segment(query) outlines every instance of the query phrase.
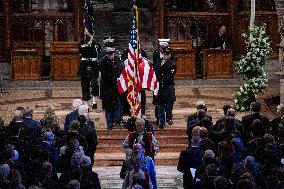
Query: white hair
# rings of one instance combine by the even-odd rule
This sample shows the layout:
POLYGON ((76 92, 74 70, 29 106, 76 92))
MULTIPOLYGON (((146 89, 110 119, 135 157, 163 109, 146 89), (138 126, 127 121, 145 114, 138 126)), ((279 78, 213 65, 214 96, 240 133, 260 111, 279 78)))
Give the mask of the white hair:
POLYGON ((210 150, 206 150, 204 153, 204 157, 206 157, 215 158, 215 154, 214 151, 213 151, 209 149, 210 150))
POLYGON ((196 106, 196 107, 201 106, 206 106, 205 102, 201 100, 199 101, 197 101, 196 106))
POLYGON ((84 115, 88 114, 88 109, 89 109, 88 105, 80 105, 78 111, 79 115, 84 115))
POLYGON ((78 109, 82 104, 82 100, 80 99, 76 99, 74 100, 72 106, 73 104, 73 108, 78 109))

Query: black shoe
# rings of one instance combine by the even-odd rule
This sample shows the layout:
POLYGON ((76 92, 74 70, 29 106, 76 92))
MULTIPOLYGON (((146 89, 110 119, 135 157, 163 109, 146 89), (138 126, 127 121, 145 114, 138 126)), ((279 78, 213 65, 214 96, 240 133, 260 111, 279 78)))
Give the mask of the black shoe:
POLYGON ((164 126, 160 125, 162 126, 159 126, 159 129, 164 129, 164 126))
POLYGON ((97 103, 93 103, 92 105, 92 109, 97 109, 97 103))
POLYGON ((173 121, 171 120, 167 120, 167 123, 170 125, 174 124, 173 123, 173 121))
POLYGON ((106 129, 111 130, 112 130, 112 126, 111 126, 106 129))

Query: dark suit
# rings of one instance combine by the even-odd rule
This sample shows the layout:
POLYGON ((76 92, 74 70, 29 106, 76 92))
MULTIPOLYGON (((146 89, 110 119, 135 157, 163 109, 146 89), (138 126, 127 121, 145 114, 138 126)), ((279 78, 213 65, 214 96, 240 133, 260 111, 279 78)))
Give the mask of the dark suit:
POLYGON ((165 111, 166 113, 166 120, 172 120, 172 112, 174 101, 176 100, 175 91, 175 86, 174 79, 176 72, 176 66, 175 61, 174 61, 170 59, 166 61, 166 62, 162 64, 162 61, 158 62, 158 63, 155 67, 156 74, 159 82, 159 89, 157 99, 157 113, 159 120, 159 125, 160 127, 164 127, 165 123, 165 111))
POLYGON ((84 153, 91 158, 92 165, 93 167, 94 159, 94 154, 96 150, 96 148, 98 144, 96 131, 94 127, 92 128, 91 128, 87 125, 83 126, 85 127, 80 128, 78 132, 79 134, 80 135, 85 137, 88 145, 88 150, 84 153))
MULTIPOLYGON (((247 135, 250 131, 251 133, 251 127, 254 120, 259 119, 261 121, 264 131, 267 132, 269 131, 269 119, 266 117, 262 115, 259 114, 261 113, 252 113, 252 114, 245 116, 242 118, 242 123, 244 127, 244 129, 247 135)), ((264 136, 264 133, 263 134, 264 136)))
POLYGON ((210 44, 209 48, 214 48, 227 49, 231 47, 230 41, 227 35, 226 34, 222 35, 221 36, 218 32, 214 37, 213 35, 213 39, 210 44))
MULTIPOLYGON (((77 120, 78 120, 79 116, 78 110, 77 109, 73 111, 66 115, 64 125, 64 132, 67 133, 70 127, 71 122, 77 120)), ((90 120, 87 120, 88 126, 88 127, 93 128, 94 128, 94 122, 90 120)))
POLYGON ((32 119, 30 116, 29 118, 25 118, 24 121, 25 128, 24 129, 26 130, 26 134, 30 137, 35 141, 38 141, 40 137, 41 133, 42 126, 41 126, 40 122, 37 121, 32 119))
MULTIPOLYGON (((190 125, 190 122, 197 119, 198 117, 197 116, 197 112, 194 113, 188 116, 187 123, 187 127, 191 126, 190 125)), ((206 117, 208 117, 212 122, 212 117, 210 115, 206 115, 206 117)))
POLYGON ((50 157, 50 161, 54 167, 57 167, 59 164, 59 150, 50 144, 46 143, 48 142, 43 142, 37 147, 41 148, 46 149, 49 151, 50 157))
POLYGON ((67 114, 65 118, 64 127, 64 132, 67 133, 69 129, 71 122, 78 119, 79 116, 78 109, 75 110, 67 114))
POLYGON ((185 189, 194 188, 195 184, 195 182, 191 174, 190 169, 190 168, 194 168, 196 169, 202 165, 203 165, 203 163, 202 156, 203 158, 202 151, 197 147, 191 147, 190 149, 181 151, 179 158, 178 167, 177 165, 177 170, 183 173, 183 186, 185 189))

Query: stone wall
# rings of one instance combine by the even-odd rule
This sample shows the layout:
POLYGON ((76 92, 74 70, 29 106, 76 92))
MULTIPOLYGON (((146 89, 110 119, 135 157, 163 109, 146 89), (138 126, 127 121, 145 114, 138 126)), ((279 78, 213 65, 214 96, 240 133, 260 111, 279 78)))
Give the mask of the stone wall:
MULTIPOLYGON (((115 39, 115 44, 118 49, 122 51, 123 49, 128 48, 129 39, 132 25, 133 14, 130 10, 130 5, 128 1, 100 1, 96 0, 98 1, 93 1, 94 16, 95 22, 95 37, 97 42, 101 45, 104 38, 111 37, 115 39)), ((147 54, 151 59, 153 50, 153 41, 156 41, 155 29, 155 20, 150 8, 139 8, 139 34, 142 48, 144 48, 147 54)), ((145 7, 144 5, 141 7, 145 7)))
POLYGON ((276 75, 280 76, 280 102, 283 103, 284 103, 284 72, 283 68, 284 54, 284 0, 275 0, 276 7, 278 18, 278 30, 281 36, 281 41, 279 45, 279 63, 281 67, 277 72, 279 73, 276 75))

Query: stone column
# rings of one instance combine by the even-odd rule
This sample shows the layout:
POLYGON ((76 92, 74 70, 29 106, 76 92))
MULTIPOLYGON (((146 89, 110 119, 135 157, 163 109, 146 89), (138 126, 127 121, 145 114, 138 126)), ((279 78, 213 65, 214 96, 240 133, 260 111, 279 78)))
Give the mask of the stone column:
POLYGON ((281 36, 281 41, 279 45, 279 63, 281 64, 282 68, 282 70, 281 71, 276 73, 276 75, 280 76, 280 103, 284 103, 284 69, 283 65, 284 55, 284 0, 275 0, 276 7, 278 18, 278 30, 281 36))
POLYGON ((279 60, 283 67, 284 50, 284 0, 275 0, 276 7, 278 18, 278 30, 281 36, 281 41, 279 45, 279 60))

